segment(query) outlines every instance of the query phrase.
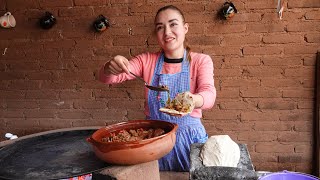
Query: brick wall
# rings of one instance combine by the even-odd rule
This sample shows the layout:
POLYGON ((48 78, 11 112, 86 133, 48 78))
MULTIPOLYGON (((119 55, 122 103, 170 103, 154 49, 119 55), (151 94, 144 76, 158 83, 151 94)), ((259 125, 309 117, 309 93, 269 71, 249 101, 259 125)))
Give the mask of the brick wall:
MULTIPOLYGON (((17 19, 17 26, 12 29, 0 29, 0 139, 4 141, 4 132, 10 132, 21 136, 42 131, 68 127, 105 125, 132 119, 143 119, 143 88, 140 82, 132 81, 123 84, 110 86, 97 82, 97 72, 100 66, 116 54, 121 54, 129 58, 144 51, 155 51, 159 49, 155 39, 152 35, 153 18, 157 9, 171 1, 164 0, 57 0, 53 1, 43 0, 0 0, 0 14, 10 11, 17 19), (92 28, 92 24, 99 14, 103 14, 110 19, 112 27, 103 33, 96 33, 92 28), (38 19, 43 16, 45 11, 51 11, 58 22, 51 30, 43 30, 38 25, 38 19)), ((233 1, 239 12, 232 20, 227 22, 217 19, 216 14, 224 1, 194 0, 187 1, 177 0, 172 2, 183 10, 190 28, 187 38, 193 50, 208 54, 213 58, 215 69, 215 83, 217 90, 217 101, 213 109, 204 112, 203 121, 209 135, 228 134, 236 141, 247 144, 256 169, 274 171, 283 169, 310 173, 312 169, 312 130, 315 78, 315 67, 316 53, 320 48, 320 0, 286 0, 283 20, 278 19, 276 11, 277 1, 239 0, 233 1)))

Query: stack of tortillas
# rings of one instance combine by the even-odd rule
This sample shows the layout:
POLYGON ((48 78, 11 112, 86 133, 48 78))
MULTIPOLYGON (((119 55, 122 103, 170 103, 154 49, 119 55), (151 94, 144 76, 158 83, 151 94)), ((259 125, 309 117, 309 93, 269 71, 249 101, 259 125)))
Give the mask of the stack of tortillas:
POLYGON ((233 167, 237 167, 237 165, 240 159, 240 149, 237 143, 236 143, 227 135, 218 135, 214 136, 211 136, 206 142, 202 148, 200 154, 201 160, 202 158, 203 165, 208 166, 218 166, 233 167))

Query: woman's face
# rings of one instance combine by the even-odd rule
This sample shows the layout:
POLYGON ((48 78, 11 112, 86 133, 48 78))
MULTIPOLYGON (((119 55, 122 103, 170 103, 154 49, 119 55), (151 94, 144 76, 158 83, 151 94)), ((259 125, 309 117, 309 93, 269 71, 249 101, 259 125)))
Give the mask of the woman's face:
POLYGON ((188 24, 184 23, 183 19, 181 15, 178 11, 170 9, 168 9, 159 13, 157 19, 156 18, 155 28, 157 39, 159 44, 166 54, 174 54, 179 53, 179 51, 183 53, 184 49, 184 45, 185 35, 188 31, 188 24))

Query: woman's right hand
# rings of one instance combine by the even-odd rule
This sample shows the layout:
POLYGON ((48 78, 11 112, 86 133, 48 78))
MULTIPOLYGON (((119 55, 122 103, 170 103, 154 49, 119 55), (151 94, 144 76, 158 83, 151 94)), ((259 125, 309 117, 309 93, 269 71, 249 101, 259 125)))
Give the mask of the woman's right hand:
POLYGON ((110 74, 117 75, 124 72, 127 74, 130 74, 128 66, 129 64, 129 60, 123 56, 119 55, 117 55, 111 60, 105 64, 104 69, 105 74, 110 74))

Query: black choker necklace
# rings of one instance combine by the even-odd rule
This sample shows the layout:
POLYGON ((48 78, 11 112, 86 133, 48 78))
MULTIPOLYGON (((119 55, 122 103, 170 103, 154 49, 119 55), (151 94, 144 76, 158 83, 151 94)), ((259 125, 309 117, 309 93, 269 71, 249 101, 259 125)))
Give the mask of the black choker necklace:
POLYGON ((165 57, 164 58, 164 62, 169 63, 181 63, 183 60, 183 58, 176 59, 172 59, 165 57))

